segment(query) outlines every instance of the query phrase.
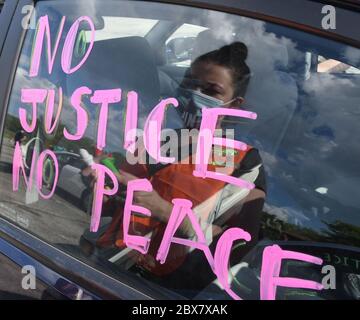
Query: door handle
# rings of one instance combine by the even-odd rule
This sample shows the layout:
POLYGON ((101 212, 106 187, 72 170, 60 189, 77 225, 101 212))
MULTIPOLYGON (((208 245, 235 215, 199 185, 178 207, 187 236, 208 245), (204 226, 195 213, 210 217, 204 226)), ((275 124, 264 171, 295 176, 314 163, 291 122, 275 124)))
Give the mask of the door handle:
POLYGON ((59 278, 56 282, 54 286, 54 288, 64 296, 72 300, 93 300, 93 297, 85 293, 83 289, 75 284, 63 278, 59 278))

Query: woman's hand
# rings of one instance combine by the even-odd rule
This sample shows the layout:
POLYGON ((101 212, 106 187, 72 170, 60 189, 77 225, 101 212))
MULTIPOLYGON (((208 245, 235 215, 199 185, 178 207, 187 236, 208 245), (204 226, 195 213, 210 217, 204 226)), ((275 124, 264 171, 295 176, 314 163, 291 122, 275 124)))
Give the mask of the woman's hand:
POLYGON ((147 208, 151 211, 153 217, 163 222, 168 222, 172 209, 172 204, 163 199, 155 190, 150 191, 152 192, 138 191, 134 192, 134 204, 147 208))
MULTIPOLYGON (((152 217, 166 223, 168 220, 172 210, 172 204, 164 199, 154 190, 150 192, 142 191, 135 191, 134 194, 133 204, 144 207, 151 211, 152 217)), ((120 183, 126 186, 129 181, 139 179, 139 178, 129 173, 120 170, 115 174, 119 182, 120 183)), ((93 177, 92 183, 95 183, 96 179, 96 172, 90 166, 82 171, 84 175, 93 177)))
MULTIPOLYGON (((134 194, 133 204, 144 207, 151 211, 152 217, 153 217, 163 222, 167 222, 171 213, 172 208, 172 204, 168 202, 159 195, 157 191, 153 190, 151 192, 141 191, 135 191, 134 194)), ((120 183, 127 185, 128 182, 132 180, 138 179, 139 178, 129 173, 123 171, 119 171, 116 175, 120 183)))

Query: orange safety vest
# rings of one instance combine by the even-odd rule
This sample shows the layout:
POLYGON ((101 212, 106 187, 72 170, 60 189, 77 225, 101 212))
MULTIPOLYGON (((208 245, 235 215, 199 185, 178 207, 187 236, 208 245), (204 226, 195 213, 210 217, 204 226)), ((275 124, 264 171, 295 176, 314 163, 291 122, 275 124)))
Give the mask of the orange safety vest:
MULTIPOLYGON (((165 200, 170 202, 175 198, 182 198, 192 201, 194 207, 209 199, 227 184, 223 181, 212 179, 195 177, 193 174, 195 168, 190 155, 188 164, 181 163, 168 165, 155 173, 150 179, 154 190, 165 200)), ((167 258, 164 264, 160 264, 155 258, 166 228, 166 223, 160 222, 150 217, 140 216, 133 214, 132 221, 134 228, 143 236, 152 231, 150 246, 147 254, 138 256, 136 263, 157 276, 163 276, 172 272, 178 268, 183 263, 190 248, 179 244, 172 244, 169 251, 167 258)), ((115 211, 112 221, 106 232, 97 240, 97 246, 102 247, 115 246, 119 248, 127 247, 123 241, 123 230, 122 226, 123 210, 122 206, 115 211)), ((234 163, 239 164, 252 147, 248 146, 245 151, 237 150, 234 156, 234 163)), ((215 171, 219 166, 212 164, 208 164, 208 171, 215 171)), ((234 172, 234 168, 226 168, 227 174, 230 175, 234 172)), ((145 172, 142 173, 143 177, 138 178, 145 178, 145 172)))

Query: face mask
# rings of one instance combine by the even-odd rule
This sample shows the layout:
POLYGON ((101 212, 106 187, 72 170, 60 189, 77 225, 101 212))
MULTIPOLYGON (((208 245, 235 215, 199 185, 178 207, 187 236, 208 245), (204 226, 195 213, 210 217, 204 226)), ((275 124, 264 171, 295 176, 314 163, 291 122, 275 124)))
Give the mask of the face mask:
POLYGON ((187 105, 187 111, 183 113, 182 117, 187 127, 193 127, 201 121, 201 115, 202 117, 201 109, 205 107, 206 108, 216 108, 225 106, 237 99, 235 98, 225 103, 221 100, 207 95, 195 90, 185 89, 181 89, 180 94, 181 98, 184 98, 184 102, 183 105, 187 105))
POLYGON ((191 94, 192 101, 194 105, 197 109, 208 108, 216 108, 221 107, 227 105, 237 99, 235 98, 225 103, 221 100, 202 93, 198 91, 192 90, 190 90, 191 94))
POLYGON ((220 107, 224 103, 222 100, 209 96, 198 91, 192 90, 191 91, 191 95, 192 101, 194 105, 197 109, 208 108, 213 108, 220 107))

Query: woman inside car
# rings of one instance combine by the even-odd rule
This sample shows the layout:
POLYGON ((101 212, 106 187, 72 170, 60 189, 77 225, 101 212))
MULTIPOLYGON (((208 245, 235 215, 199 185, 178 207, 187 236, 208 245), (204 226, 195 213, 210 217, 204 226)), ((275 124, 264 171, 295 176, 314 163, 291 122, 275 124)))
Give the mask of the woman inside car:
MULTIPOLYGON (((127 172, 121 167, 117 176, 120 183, 126 185, 128 181, 139 178, 148 178, 153 186, 153 192, 134 192, 134 204, 150 209, 152 217, 138 216, 133 212, 132 230, 134 234, 151 237, 150 247, 147 254, 136 254, 133 258, 134 264, 131 270, 150 280, 180 290, 185 287, 192 290, 206 285, 215 278, 207 264, 203 252, 172 243, 166 262, 162 264, 156 260, 156 255, 172 210, 171 199, 178 198, 190 200, 193 204, 194 211, 204 227, 204 232, 210 233, 209 246, 212 251, 217 240, 226 229, 232 227, 240 227, 251 234, 253 240, 232 253, 232 263, 236 263, 256 244, 259 232, 261 212, 266 192, 265 175, 260 156, 256 149, 249 146, 246 151, 234 150, 233 167, 225 168, 228 174, 238 177, 248 174, 253 174, 252 181, 256 187, 242 197, 228 210, 221 212, 222 202, 229 191, 223 181, 199 178, 192 175, 195 168, 194 156, 190 153, 188 161, 180 161, 166 165, 147 165, 142 172, 136 174, 127 172), (201 268, 197 276, 185 282, 189 272, 195 268, 201 268)), ((247 48, 244 43, 236 42, 200 56, 192 64, 179 89, 178 99, 180 103, 178 110, 184 121, 184 129, 199 129, 201 121, 201 109, 205 107, 230 108, 241 108, 250 78, 250 70, 246 63, 247 48)), ((99 236, 96 242, 96 248, 116 248, 123 249, 127 246, 123 241, 122 227, 123 203, 108 202, 104 207, 104 211, 111 211, 112 221, 103 234, 99 236)), ((188 239, 194 239, 194 231, 189 220, 185 218, 176 235, 188 239)), ((209 162, 208 170, 216 170, 224 164, 209 162)), ((221 128, 225 118, 220 118, 216 127, 221 128)), ((236 195, 237 191, 231 190, 236 195)))

